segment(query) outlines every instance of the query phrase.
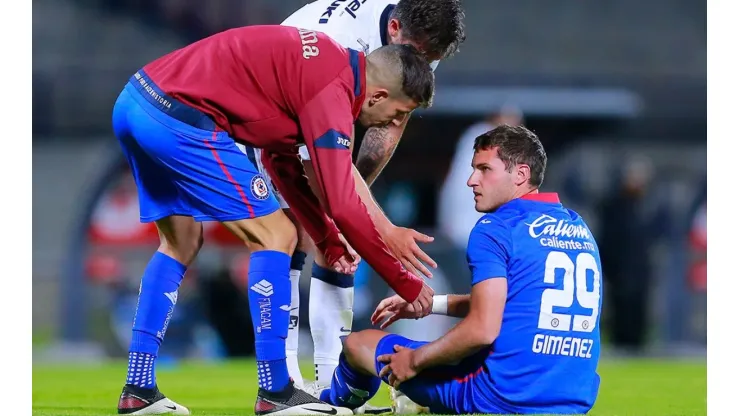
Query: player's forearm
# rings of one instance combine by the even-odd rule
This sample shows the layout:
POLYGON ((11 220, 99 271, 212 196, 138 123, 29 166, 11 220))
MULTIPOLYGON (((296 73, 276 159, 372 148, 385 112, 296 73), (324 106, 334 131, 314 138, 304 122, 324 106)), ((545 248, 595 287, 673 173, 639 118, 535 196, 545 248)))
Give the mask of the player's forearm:
POLYGON ((470 310, 470 295, 436 295, 434 298, 434 302, 433 309, 442 310, 439 312, 432 312, 435 313, 453 317, 463 318, 467 316, 470 310))
POLYGON ((384 127, 375 127, 368 129, 361 144, 356 163, 357 170, 368 186, 372 185, 389 161, 398 145, 400 138, 407 123, 408 116, 400 126, 391 125, 384 127))
POLYGON ((362 201, 366 207, 371 218, 376 227, 382 236, 393 225, 384 213, 372 195, 368 186, 358 170, 354 165, 353 167, 353 173, 355 181, 355 188, 362 201))
POLYGON ((291 206, 300 207, 293 212, 317 245, 339 232, 324 211, 320 202, 310 186, 299 161, 295 156, 263 152, 263 163, 278 189, 291 206))
POLYGON ((413 302, 421 291, 423 283, 420 279, 405 271, 400 263, 391 253, 363 206, 358 203, 356 207, 348 204, 341 210, 334 210, 339 213, 333 219, 343 235, 360 256, 365 260, 398 295, 408 302, 413 302))
POLYGON ((441 365, 452 365, 490 345, 493 341, 492 338, 484 334, 476 320, 465 318, 446 334, 437 340, 425 345, 413 352, 412 364, 417 372, 433 367, 441 365))

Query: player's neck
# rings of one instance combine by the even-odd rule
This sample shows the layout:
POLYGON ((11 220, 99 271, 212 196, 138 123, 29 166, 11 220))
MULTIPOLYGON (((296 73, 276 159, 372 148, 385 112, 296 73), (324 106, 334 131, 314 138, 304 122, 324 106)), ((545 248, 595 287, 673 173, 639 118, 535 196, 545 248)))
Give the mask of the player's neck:
POLYGON ((513 199, 517 199, 527 195, 531 195, 538 194, 539 190, 537 188, 531 189, 533 188, 523 188, 517 190, 513 199))

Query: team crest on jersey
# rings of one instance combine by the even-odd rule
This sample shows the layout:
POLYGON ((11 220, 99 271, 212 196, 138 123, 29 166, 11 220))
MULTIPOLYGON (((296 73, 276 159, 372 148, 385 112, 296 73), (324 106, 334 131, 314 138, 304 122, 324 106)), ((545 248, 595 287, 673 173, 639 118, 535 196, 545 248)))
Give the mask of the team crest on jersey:
POLYGON ((253 195, 259 200, 266 200, 269 196, 269 189, 264 178, 259 174, 252 178, 251 185, 251 190, 253 195))

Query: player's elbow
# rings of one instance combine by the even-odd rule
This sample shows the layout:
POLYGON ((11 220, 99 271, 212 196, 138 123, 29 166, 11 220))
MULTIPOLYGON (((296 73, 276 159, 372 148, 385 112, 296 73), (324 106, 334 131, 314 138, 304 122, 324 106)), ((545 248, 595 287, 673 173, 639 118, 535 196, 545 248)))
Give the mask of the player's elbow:
POLYGON ((483 347, 489 346, 494 343, 495 339, 498 337, 498 331, 492 332, 489 330, 483 330, 477 338, 478 346, 483 347))
POLYGON ((473 347, 478 348, 489 346, 494 343, 499 334, 500 326, 488 320, 482 319, 484 320, 475 320, 471 326, 474 332, 471 341, 473 347))

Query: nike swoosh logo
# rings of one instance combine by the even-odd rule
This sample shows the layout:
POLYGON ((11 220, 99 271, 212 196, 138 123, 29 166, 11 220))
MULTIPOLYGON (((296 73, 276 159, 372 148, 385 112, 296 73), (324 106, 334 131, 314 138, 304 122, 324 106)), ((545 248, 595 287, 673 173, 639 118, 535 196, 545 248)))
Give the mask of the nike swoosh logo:
POLYGON ((177 409, 176 406, 171 406, 165 405, 164 407, 171 410, 175 410, 177 409))
POLYGON ((340 329, 340 332, 345 333, 351 333, 351 329, 346 329, 346 328, 342 326, 340 329))
POLYGON ((304 410, 318 412, 324 414, 331 415, 335 415, 337 414, 337 410, 333 408, 330 410, 320 409, 316 409, 305 407, 304 406, 304 410))

